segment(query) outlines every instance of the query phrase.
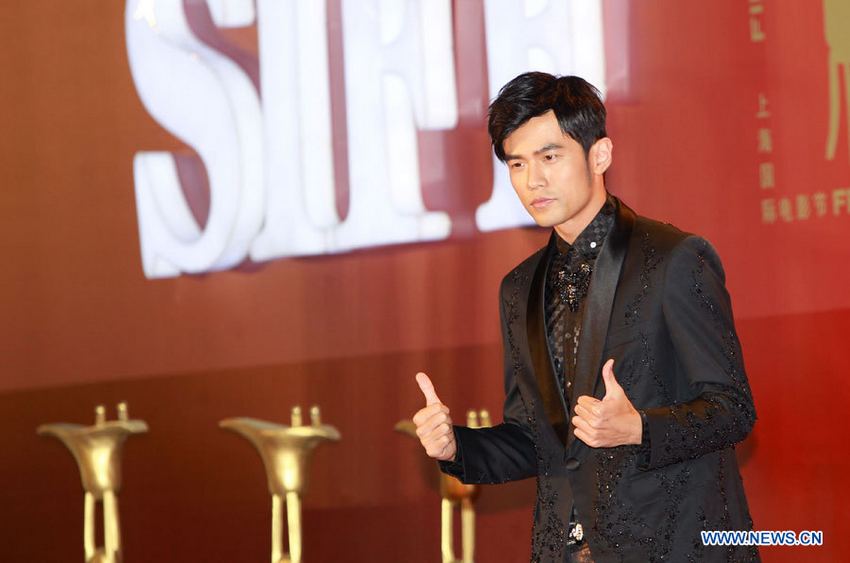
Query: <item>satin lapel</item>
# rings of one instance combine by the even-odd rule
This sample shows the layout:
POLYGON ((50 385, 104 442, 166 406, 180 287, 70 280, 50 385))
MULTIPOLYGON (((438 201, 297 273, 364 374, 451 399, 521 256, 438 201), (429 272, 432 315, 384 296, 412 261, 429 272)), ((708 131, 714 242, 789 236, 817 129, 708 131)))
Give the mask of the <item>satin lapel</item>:
MULTIPOLYGON (((601 377, 602 355, 608 331, 613 303, 635 218, 634 212, 615 197, 616 215, 615 221, 596 260, 586 301, 579 344, 575 384, 569 411, 571 420, 577 398, 583 395, 593 396, 598 382, 601 377)), ((573 426, 570 422, 567 442, 568 448, 576 440, 573 430, 573 426)))
POLYGON ((555 250, 554 231, 548 245, 537 266, 531 283, 528 301, 527 324, 528 346, 534 374, 546 416, 560 443, 565 446, 569 429, 566 413, 566 403, 556 379, 546 336, 544 305, 545 279, 550 256, 555 250))

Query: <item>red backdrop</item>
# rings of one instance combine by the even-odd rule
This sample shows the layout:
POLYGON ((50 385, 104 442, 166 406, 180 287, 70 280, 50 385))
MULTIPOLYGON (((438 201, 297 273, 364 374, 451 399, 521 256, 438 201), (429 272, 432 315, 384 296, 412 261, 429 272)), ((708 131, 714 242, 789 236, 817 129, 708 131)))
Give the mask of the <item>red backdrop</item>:
MULTIPOLYGON (((0 442, 5 453, 0 468, 0 540, 6 559, 17 561, 69 561, 81 556, 82 496, 75 464, 59 443, 36 437, 36 425, 54 421, 89 422, 94 404, 129 400, 131 415, 148 421, 150 433, 130 440, 125 450, 122 524, 127 561, 259 561, 268 556, 268 500, 261 463, 246 442, 217 428, 217 421, 235 415, 286 421, 290 405, 318 403, 344 440, 317 451, 305 504, 306 554, 312 561, 429 561, 438 558, 439 502, 434 469, 412 440, 392 431, 394 423, 411 415, 422 402, 412 376, 418 369, 431 373, 441 397, 457 411, 501 405, 501 355, 496 294, 501 275, 543 243, 547 233, 531 228, 481 234, 474 227, 474 210, 490 196, 492 177, 484 119, 487 103, 483 8, 477 0, 455 0, 453 10, 460 119, 455 130, 419 134, 420 163, 441 159, 446 174, 436 179, 424 174, 426 206, 452 214, 453 235, 445 242, 392 246, 340 255, 277 260, 207 275, 147 280, 141 270, 131 159, 138 150, 191 151, 152 121, 136 95, 124 48, 123 2, 56 2, 38 0, 7 6, 0 22, 0 126, 0 234, 4 257, 0 297, 0 442)), ((830 125, 830 65, 844 61, 841 45, 827 45, 824 21, 833 1, 787 3, 723 1, 711 3, 606 1, 604 5, 608 75, 609 133, 615 144, 615 163, 609 175, 609 188, 640 212, 708 237, 723 257, 759 418, 754 433, 739 449, 756 530, 824 530, 824 546, 763 548, 764 561, 835 561, 850 558, 846 531, 849 459, 843 432, 849 362, 843 343, 850 328, 850 294, 845 290, 850 256, 850 151, 845 67, 839 69, 838 139, 834 158, 825 158, 830 125)), ((480 498, 478 561, 523 560, 528 554, 533 482, 485 488, 480 498)), ((339 2, 328 2, 333 103, 343 95, 339 2)), ((217 32, 216 40, 256 59, 255 28, 217 32)))

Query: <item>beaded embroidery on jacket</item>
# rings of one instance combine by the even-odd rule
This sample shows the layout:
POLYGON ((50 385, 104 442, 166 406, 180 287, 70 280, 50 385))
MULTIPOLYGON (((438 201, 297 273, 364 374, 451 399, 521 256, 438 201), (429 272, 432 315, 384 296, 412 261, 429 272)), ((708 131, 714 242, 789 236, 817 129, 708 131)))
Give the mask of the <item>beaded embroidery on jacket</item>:
MULTIPOLYGON (((547 560, 560 560, 563 556, 566 533, 564 523, 556 509, 558 493, 551 481, 550 465, 541 452, 539 428, 535 410, 536 406, 533 400, 527 398, 519 391, 526 413, 528 426, 531 430, 538 464, 537 491, 537 513, 542 513, 542 518, 535 518, 532 534, 532 546, 531 563, 540 563, 545 553, 547 560), (541 528, 541 521, 545 522, 541 528)), ((514 331, 515 325, 520 316, 518 312, 520 289, 529 283, 529 276, 518 268, 511 273, 512 288, 506 306, 506 329, 514 380, 518 382, 524 368, 514 331)))

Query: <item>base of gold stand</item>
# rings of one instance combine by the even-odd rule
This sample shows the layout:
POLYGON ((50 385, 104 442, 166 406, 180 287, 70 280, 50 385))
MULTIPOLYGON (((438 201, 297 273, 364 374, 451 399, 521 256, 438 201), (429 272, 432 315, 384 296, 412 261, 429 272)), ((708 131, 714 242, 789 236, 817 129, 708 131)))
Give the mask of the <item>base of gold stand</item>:
POLYGON ((474 563, 475 533, 475 513, 471 498, 466 498, 459 501, 454 501, 443 498, 441 505, 441 543, 442 563, 474 563), (454 508, 460 504, 461 519, 462 559, 456 559, 452 542, 453 530, 454 508))

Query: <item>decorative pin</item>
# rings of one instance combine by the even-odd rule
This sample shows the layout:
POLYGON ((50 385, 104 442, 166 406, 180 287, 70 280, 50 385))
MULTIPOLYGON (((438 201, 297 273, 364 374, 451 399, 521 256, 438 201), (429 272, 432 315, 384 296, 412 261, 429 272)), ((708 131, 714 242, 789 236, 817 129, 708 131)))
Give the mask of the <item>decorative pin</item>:
POLYGON ((580 523, 576 523, 575 528, 571 531, 570 536, 578 542, 580 542, 583 538, 583 528, 580 523))

